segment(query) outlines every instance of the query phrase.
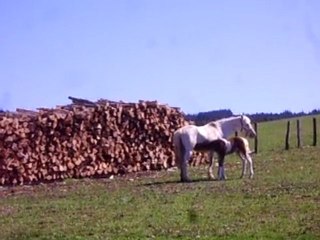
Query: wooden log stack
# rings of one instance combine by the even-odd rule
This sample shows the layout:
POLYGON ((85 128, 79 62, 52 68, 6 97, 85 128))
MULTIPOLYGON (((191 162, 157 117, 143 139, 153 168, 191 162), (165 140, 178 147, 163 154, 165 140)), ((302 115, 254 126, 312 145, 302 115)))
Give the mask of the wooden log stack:
MULTIPOLYGON (((28 184, 59 180, 70 178, 97 177, 125 174, 131 172, 166 169, 175 165, 172 138, 173 132, 180 127, 188 123, 178 108, 172 108, 166 105, 161 105, 154 101, 139 101, 139 103, 128 103, 100 100, 93 102, 83 99, 69 97, 73 103, 69 105, 48 109, 41 108, 36 111, 19 109, 15 112, 0 113, 0 185, 7 185, 28 184)), ((201 164, 203 160, 201 154, 197 154, 192 161, 193 165, 201 164)))

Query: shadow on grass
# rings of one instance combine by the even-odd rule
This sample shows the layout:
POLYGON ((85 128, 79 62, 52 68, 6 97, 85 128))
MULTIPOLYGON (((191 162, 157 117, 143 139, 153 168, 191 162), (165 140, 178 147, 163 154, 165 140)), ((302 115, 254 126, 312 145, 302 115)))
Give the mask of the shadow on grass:
POLYGON ((190 184, 202 182, 221 182, 232 181, 235 179, 231 179, 221 180, 215 179, 201 178, 197 178, 199 179, 195 179, 190 182, 182 182, 179 180, 173 180, 161 181, 157 181, 146 183, 140 184, 140 186, 157 186, 161 185, 176 184, 190 184))

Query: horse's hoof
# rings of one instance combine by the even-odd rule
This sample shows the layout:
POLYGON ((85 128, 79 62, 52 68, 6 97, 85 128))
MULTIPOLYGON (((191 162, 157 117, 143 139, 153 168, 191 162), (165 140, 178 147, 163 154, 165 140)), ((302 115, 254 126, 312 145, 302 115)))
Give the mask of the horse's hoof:
POLYGON ((227 179, 226 176, 222 176, 218 178, 219 181, 223 181, 227 179))
POLYGON ((181 182, 188 183, 192 182, 193 181, 189 178, 183 178, 185 179, 181 179, 181 182))
POLYGON ((215 180, 215 178, 213 174, 208 174, 208 179, 211 180, 215 180))

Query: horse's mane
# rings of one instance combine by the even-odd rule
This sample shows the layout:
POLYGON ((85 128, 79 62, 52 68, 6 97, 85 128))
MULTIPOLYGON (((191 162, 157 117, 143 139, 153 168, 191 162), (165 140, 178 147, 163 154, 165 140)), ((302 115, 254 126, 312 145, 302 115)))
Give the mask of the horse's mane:
POLYGON ((242 115, 236 115, 232 116, 220 119, 213 121, 208 122, 206 125, 212 127, 218 128, 220 124, 221 124, 225 122, 234 120, 239 118, 242 115))
POLYGON ((211 124, 212 122, 212 124, 216 123, 214 124, 221 122, 223 122, 227 120, 231 120, 239 118, 241 115, 236 115, 232 116, 229 117, 223 118, 222 118, 208 123, 211 124))
POLYGON ((215 121, 212 121, 208 123, 209 126, 217 128, 218 125, 217 124, 215 121))

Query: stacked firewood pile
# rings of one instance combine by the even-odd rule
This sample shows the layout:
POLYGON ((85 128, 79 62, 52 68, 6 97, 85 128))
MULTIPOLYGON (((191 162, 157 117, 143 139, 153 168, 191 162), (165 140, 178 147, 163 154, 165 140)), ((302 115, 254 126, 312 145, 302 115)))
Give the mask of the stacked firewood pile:
MULTIPOLYGON (((95 102, 69 97, 73 103, 69 105, 57 107, 53 109, 40 109, 33 111, 18 109, 14 112, 0 113, 0 185, 7 185, 26 184, 58 180, 69 178, 93 177, 125 174, 129 172, 166 169, 175 165, 172 138, 173 132, 178 128, 188 123, 178 108, 172 108, 165 105, 161 105, 156 102, 139 101, 139 103, 127 103, 102 100, 95 102)), ((193 165, 198 165, 202 160, 201 155, 197 155, 193 161, 193 165)))

